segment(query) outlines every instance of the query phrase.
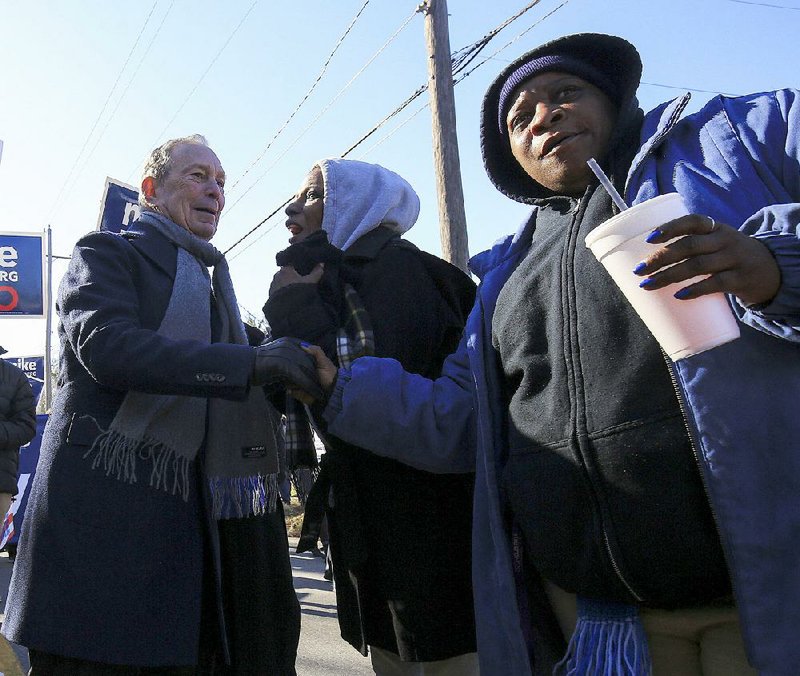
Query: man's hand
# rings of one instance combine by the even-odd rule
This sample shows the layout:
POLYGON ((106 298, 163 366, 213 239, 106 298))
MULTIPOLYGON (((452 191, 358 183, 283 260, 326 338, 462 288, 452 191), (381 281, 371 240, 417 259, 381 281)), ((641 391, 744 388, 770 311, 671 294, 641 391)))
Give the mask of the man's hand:
POLYGON ((772 300, 780 289, 781 277, 779 267, 767 246, 755 238, 748 236, 725 224, 718 223, 708 216, 693 214, 671 221, 654 230, 646 240, 653 244, 668 243, 639 264, 634 270, 635 274, 648 277, 639 284, 645 290, 659 289, 671 284, 683 282, 697 276, 706 276, 702 280, 684 287, 675 293, 675 298, 688 299, 717 292, 729 293, 736 296, 746 305, 764 304, 772 300))
POLYGON ((255 348, 256 354, 251 383, 257 386, 271 386, 278 385, 288 388, 296 388, 305 392, 314 399, 323 399, 324 393, 318 382, 316 366, 314 358, 300 347, 300 341, 292 338, 280 338, 264 344, 255 348))
POLYGON ((317 284, 321 278, 324 271, 324 263, 318 263, 308 275, 300 275, 293 266, 282 266, 274 276, 269 289, 270 296, 276 291, 286 286, 299 283, 308 284, 317 284))

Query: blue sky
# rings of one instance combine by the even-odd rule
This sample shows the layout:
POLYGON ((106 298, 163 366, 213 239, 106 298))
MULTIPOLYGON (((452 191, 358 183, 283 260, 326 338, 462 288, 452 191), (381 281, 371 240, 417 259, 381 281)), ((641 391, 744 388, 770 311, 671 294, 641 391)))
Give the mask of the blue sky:
MULTIPOLYGON (((67 256, 79 236, 95 228, 105 176, 138 185, 141 164, 148 151, 166 139, 196 132, 205 134, 228 173, 227 205, 214 243, 224 251, 292 194, 316 159, 340 155, 427 80, 423 15, 414 13, 416 0, 371 0, 331 60, 321 81, 289 125, 268 145, 317 78, 325 61, 365 0, 288 2, 237 0, 226 2, 168 0, 110 3, 105 0, 36 1, 19 4, 0 0, 0 138, 5 142, 0 167, 0 231, 39 232, 51 224, 54 254, 67 256), (406 25, 387 46, 388 39, 407 21, 406 25)), ((495 192, 481 168, 477 119, 484 90, 509 60, 545 41, 564 34, 589 31, 620 34, 638 46, 645 66, 639 98, 645 109, 693 88, 693 109, 717 92, 737 94, 798 85, 795 44, 800 24, 800 0, 776 0, 760 3, 737 0, 542 0, 492 40, 472 65, 492 57, 455 87, 460 152, 471 255, 517 227, 527 210, 495 192), (504 50, 495 53, 525 30, 530 29, 504 50)), ((440 253, 437 206, 432 163, 430 114, 426 93, 348 156, 382 164, 405 176, 420 194, 423 210, 408 238, 433 253, 440 253)), ((229 255, 240 304, 258 316, 275 268, 274 254, 286 246, 286 232, 279 214, 229 255)), ((526 0, 449 0, 451 50, 470 45, 530 3, 526 0)), ((13 356, 44 353, 44 320, 0 319, 0 342, 13 356)), ((65 272, 64 261, 53 263, 54 286, 65 272)))

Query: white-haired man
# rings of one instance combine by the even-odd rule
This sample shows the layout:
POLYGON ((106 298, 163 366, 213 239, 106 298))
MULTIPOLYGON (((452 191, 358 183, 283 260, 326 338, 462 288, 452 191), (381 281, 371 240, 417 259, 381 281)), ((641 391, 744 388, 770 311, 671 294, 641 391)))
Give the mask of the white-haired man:
POLYGON ((314 388, 308 356, 291 341, 249 347, 224 256, 211 245, 224 204, 225 170, 202 136, 171 140, 150 153, 141 184, 142 213, 126 232, 93 232, 77 242, 57 300, 61 346, 60 385, 44 437, 3 624, 5 637, 29 648, 33 676, 69 674, 293 674, 299 632, 299 606, 293 590, 285 529, 277 488, 277 416, 267 402, 261 385, 301 381, 314 388))

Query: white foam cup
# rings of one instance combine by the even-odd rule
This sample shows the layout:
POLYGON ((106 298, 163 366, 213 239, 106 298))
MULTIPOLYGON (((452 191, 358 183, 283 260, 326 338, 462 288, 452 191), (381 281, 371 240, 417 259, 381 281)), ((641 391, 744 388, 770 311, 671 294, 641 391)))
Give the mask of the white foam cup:
POLYGON ((670 285, 660 289, 647 291, 639 286, 643 278, 633 274, 633 268, 664 244, 648 244, 645 237, 659 226, 688 213, 679 193, 668 193, 633 206, 619 213, 590 232, 585 239, 586 245, 608 272, 669 357, 674 361, 694 355, 738 338, 740 334, 738 323, 724 294, 716 293, 692 299, 678 300, 673 295, 676 291, 697 281, 702 277, 670 285))

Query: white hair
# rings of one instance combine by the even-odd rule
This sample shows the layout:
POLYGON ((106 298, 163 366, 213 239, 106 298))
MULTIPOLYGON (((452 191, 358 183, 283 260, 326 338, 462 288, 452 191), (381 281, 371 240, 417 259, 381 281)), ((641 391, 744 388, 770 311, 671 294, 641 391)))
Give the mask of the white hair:
MULTIPOLYGON (((198 145, 209 147, 206 138, 198 133, 183 137, 169 140, 153 150, 148 157, 142 173, 142 182, 146 178, 152 178, 157 185, 164 179, 170 170, 173 151, 177 146, 186 144, 191 145, 198 145)), ((149 202, 141 189, 138 200, 142 207, 153 209, 154 205, 149 202)))

